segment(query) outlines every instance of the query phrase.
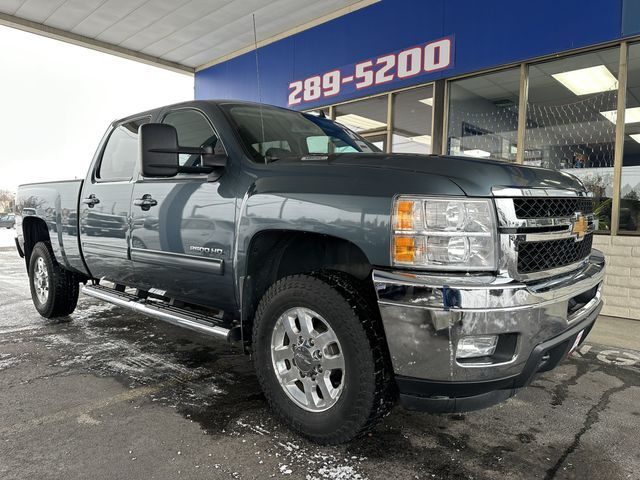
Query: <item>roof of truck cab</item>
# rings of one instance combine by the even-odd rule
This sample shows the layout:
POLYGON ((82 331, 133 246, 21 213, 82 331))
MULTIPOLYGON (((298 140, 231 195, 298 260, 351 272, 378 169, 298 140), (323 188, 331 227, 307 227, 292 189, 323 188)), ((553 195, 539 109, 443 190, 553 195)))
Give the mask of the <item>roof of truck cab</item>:
POLYGON ((278 106, 242 100, 228 99, 214 99, 210 100, 194 100, 165 105, 152 109, 132 114, 122 118, 116 119, 112 122, 112 125, 118 124, 145 116, 153 116, 165 109, 186 108, 190 107, 195 108, 200 108, 204 106, 216 106, 224 104, 237 104, 252 105, 258 107, 261 105, 266 107, 286 110, 288 109, 278 106))

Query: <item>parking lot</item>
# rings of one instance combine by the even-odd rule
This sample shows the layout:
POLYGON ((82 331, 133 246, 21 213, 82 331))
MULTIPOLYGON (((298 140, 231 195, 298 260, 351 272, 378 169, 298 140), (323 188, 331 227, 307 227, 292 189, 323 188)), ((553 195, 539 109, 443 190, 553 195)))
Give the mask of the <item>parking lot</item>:
POLYGON ((1 479, 227 478, 250 479, 278 478, 313 479, 403 479, 584 478, 597 479, 640 478, 637 427, 640 421, 640 352, 588 342, 559 368, 538 378, 532 386, 504 404, 484 411, 455 415, 426 415, 395 409, 370 435, 344 446, 319 447, 290 432, 269 411, 252 370, 251 359, 240 354, 237 348, 83 297, 70 322, 56 324, 43 321, 32 307, 24 265, 13 249, 0 249, 0 475, 1 479))

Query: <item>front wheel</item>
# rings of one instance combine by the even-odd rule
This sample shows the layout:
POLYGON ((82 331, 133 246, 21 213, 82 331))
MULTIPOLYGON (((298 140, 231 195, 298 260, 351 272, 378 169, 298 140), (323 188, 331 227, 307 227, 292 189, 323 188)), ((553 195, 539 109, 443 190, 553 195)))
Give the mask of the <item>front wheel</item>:
POLYGON ((254 341, 255 363, 259 382, 270 405, 291 427, 317 443, 332 444, 346 442, 368 431, 392 406, 395 398, 387 351, 377 312, 368 297, 355 279, 340 273, 322 273, 311 275, 296 275, 283 278, 270 287, 259 304, 254 324, 254 341))
POLYGON ((33 302, 40 315, 46 318, 51 318, 67 316, 75 310, 79 294, 79 281, 76 275, 62 268, 55 260, 49 242, 39 242, 35 246, 31 255, 29 265, 29 275, 31 294, 33 302))

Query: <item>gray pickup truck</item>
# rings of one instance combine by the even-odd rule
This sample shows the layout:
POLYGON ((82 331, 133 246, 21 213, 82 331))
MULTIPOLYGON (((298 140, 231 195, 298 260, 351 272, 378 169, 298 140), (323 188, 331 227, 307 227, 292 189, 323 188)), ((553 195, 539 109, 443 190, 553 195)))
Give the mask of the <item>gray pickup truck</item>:
POLYGON ((259 382, 270 405, 290 426, 318 443, 343 443, 368 430, 398 401, 406 408, 431 412, 454 412, 478 409, 503 401, 531 382, 536 374, 553 368, 586 338, 600 310, 604 255, 592 249, 594 223, 593 202, 578 179, 557 171, 468 158, 383 153, 361 136, 324 117, 264 105, 233 101, 194 101, 148 111, 114 122, 105 134, 84 180, 23 185, 17 193, 17 248, 27 263, 34 306, 46 318, 71 315, 76 305, 81 283, 84 294, 240 345, 244 351, 252 352, 259 382))

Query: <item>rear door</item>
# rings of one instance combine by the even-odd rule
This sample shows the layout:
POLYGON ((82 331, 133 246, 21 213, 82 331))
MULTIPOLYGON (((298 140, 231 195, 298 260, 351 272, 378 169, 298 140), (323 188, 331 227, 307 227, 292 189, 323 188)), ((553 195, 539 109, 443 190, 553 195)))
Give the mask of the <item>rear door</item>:
MULTIPOLYGON (((163 179, 139 178, 135 184, 133 193, 131 251, 136 273, 136 283, 146 288, 164 291, 168 296, 185 301, 227 309, 235 308, 232 263, 232 251, 234 235, 235 201, 232 170, 228 168, 218 181, 208 181, 208 175, 180 174, 173 178, 163 179)), ((191 108, 178 108, 167 112, 161 122, 173 125, 177 129, 179 145, 187 147, 214 146, 214 153, 226 153, 210 119, 202 111, 191 108)), ((201 158, 195 155, 180 155, 180 163, 184 165, 199 165, 201 158)))
POLYGON ((91 273, 95 277, 117 282, 127 283, 132 280, 133 269, 128 252, 128 243, 131 201, 134 174, 138 155, 138 129, 140 125, 149 121, 149 117, 143 117, 118 124, 112 129, 99 157, 83 186, 80 201, 80 238, 84 257, 91 273))

